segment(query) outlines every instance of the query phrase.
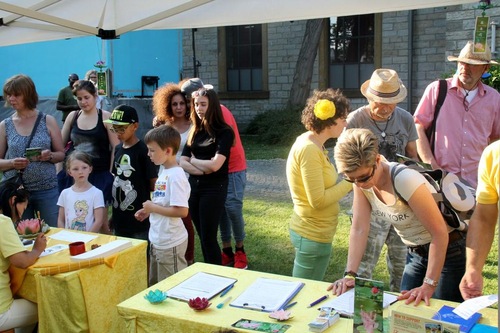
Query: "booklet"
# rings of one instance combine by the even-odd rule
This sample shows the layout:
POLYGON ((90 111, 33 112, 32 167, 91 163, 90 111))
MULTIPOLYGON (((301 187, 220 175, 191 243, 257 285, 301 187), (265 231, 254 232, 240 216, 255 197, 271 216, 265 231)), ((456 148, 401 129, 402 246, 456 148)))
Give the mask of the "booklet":
POLYGON ((304 285, 304 282, 293 281, 289 281, 260 277, 251 285, 230 304, 230 306, 250 309, 267 312, 277 311, 290 301, 301 289, 304 285))
MULTIPOLYGON (((331 307, 338 311, 342 316, 352 317, 354 313, 354 289, 351 289, 339 296, 334 298, 323 305, 323 306, 327 307, 331 307)), ((391 293, 383 292, 383 308, 386 308, 397 301, 397 296, 391 293)))
POLYGON ((237 279, 211 274, 202 272, 198 272, 167 291, 168 297, 184 301, 189 301, 189 300, 197 297, 210 299, 235 283, 237 279))
POLYGON ((480 319, 482 315, 477 312, 469 318, 465 319, 458 315, 453 312, 454 308, 450 306, 443 305, 439 311, 431 319, 448 322, 460 325, 460 332, 468 333, 471 329, 480 319))
POLYGON ((353 333, 369 332, 374 333, 379 333, 383 332, 383 296, 384 282, 360 278, 356 278, 354 292, 354 306, 353 329, 353 333))

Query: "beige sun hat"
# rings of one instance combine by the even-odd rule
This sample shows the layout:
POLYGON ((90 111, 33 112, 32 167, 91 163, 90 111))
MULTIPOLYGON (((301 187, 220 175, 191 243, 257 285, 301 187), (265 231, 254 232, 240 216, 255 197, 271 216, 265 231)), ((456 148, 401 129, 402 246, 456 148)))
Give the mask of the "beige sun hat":
POLYGON ((473 51, 474 49, 472 40, 467 42, 467 43, 461 51, 458 57, 452 56, 447 57, 448 61, 456 61, 465 63, 473 65, 487 65, 489 64, 498 65, 499 63, 491 59, 491 52, 489 47, 487 43, 483 46, 485 49, 485 53, 474 53, 473 51))
POLYGON ((389 69, 376 69, 373 73, 370 80, 363 83, 360 89, 361 93, 369 100, 380 103, 389 104, 396 104, 404 100, 407 95, 407 90, 400 79, 396 71, 389 69))

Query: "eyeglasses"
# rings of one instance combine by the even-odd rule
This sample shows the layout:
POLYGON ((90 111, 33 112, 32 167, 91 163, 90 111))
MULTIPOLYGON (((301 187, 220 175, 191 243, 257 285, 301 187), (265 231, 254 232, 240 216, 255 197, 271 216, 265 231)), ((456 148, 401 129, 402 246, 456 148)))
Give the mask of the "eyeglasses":
POLYGON ((361 178, 355 179, 350 179, 346 176, 344 179, 348 182, 350 183, 354 183, 358 184, 361 183, 365 183, 369 181, 374 175, 376 169, 376 165, 374 165, 372 171, 370 175, 361 178))
POLYGON ((125 125, 123 126, 112 126, 110 129, 113 133, 122 134, 128 129, 130 125, 125 125))
POLYGON ((196 98, 206 96, 209 89, 205 88, 201 88, 198 90, 193 92, 191 95, 192 98, 196 98))

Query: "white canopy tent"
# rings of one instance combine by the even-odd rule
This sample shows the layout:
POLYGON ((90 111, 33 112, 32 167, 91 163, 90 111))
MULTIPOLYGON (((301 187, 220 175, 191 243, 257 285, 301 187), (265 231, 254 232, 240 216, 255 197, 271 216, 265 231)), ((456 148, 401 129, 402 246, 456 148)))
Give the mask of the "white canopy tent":
POLYGON ((104 39, 112 39, 130 31, 148 29, 176 29, 209 27, 264 23, 361 14, 406 10, 478 2, 473 0, 359 0, 355 1, 335 0, 167 0, 12 0, 0 1, 0 46, 95 35, 104 39))

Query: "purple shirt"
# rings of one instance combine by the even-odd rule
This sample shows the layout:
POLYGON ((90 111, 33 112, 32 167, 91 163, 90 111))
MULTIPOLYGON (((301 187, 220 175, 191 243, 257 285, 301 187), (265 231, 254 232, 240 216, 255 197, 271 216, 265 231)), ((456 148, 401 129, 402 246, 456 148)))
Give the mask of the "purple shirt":
MULTIPOLYGON (((439 166, 443 169, 458 175, 470 183, 473 187, 477 187, 477 176, 478 166, 482 151, 490 143, 500 138, 500 94, 494 89, 479 82, 477 94, 469 105, 469 111, 464 110, 464 95, 458 85, 458 79, 455 75, 452 79, 447 79, 448 87, 447 95, 440 111, 436 125, 436 137, 434 156, 439 166)), ((427 87, 414 114, 414 121, 427 129, 430 125, 433 118, 439 90, 439 82, 435 81, 427 87)))

